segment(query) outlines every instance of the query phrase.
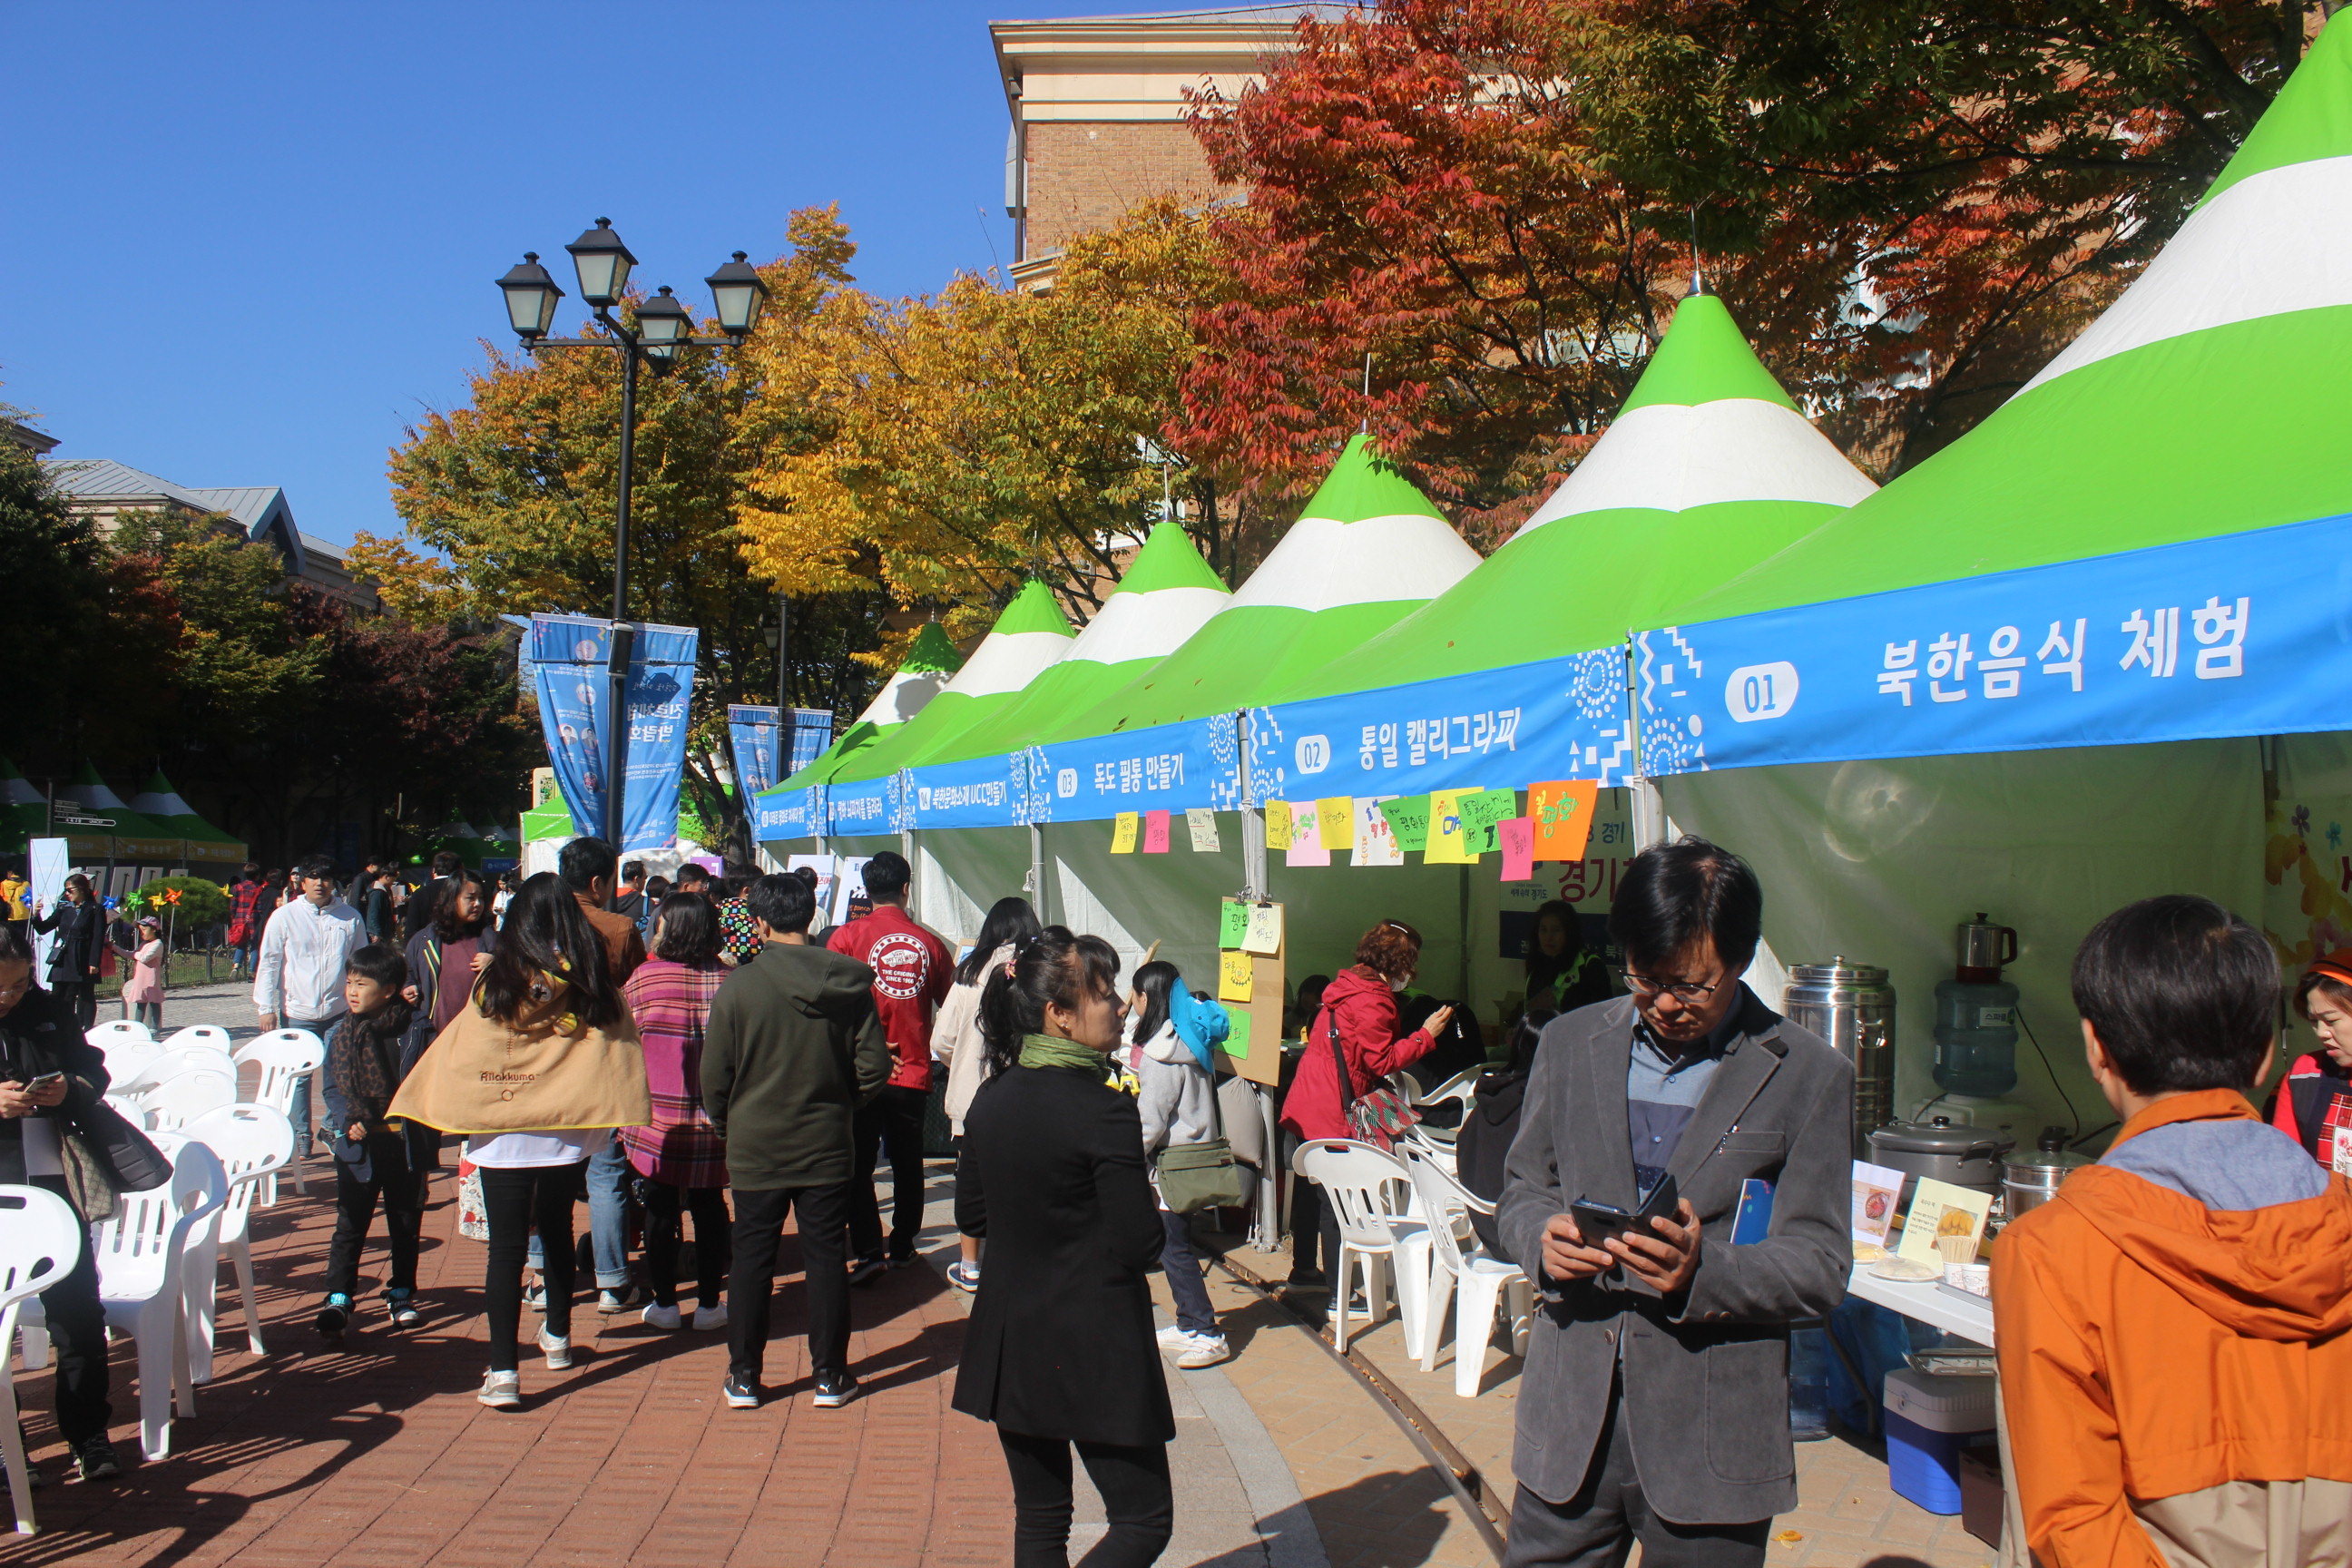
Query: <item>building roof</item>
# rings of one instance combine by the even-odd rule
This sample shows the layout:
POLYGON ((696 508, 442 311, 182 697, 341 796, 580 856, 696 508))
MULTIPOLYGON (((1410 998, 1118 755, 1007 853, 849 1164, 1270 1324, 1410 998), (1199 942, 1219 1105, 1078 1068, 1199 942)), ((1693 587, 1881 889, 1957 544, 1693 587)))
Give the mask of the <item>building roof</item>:
POLYGON ((1186 106, 1182 89, 1210 81, 1230 94, 1253 77, 1265 54, 1286 47, 1292 28, 1302 16, 1334 22, 1362 8, 1324 0, 1287 0, 1281 4, 1214 7, 1139 14, 998 20, 989 25, 1010 112, 1015 123, 1041 121, 1145 121, 1179 119, 1186 106))
MULTIPOLYGON (((229 516, 239 523, 252 540, 261 541, 276 531, 291 560, 291 574, 300 575, 310 542, 299 529, 280 487, 188 488, 109 458, 41 459, 61 491, 81 502, 152 506, 167 500, 203 512, 229 516)), ((341 552, 328 545, 328 551, 340 560, 341 552)))

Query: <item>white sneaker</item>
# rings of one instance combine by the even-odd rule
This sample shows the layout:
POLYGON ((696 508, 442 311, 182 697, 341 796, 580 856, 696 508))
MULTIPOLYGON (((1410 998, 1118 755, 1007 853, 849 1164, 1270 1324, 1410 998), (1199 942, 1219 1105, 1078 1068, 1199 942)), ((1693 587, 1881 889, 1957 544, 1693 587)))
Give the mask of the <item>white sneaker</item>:
POLYGON ((1195 1333, 1188 1336, 1189 1342, 1175 1358, 1179 1369, 1197 1370, 1213 1366, 1232 1359, 1233 1352, 1226 1338, 1222 1333, 1195 1333))
POLYGON ((1171 1324, 1159 1330, 1156 1336, 1158 1344, 1161 1350, 1170 1353, 1181 1352, 1190 1342, 1191 1333, 1179 1325, 1171 1324))
POLYGON ((693 1313, 692 1325, 696 1331, 710 1331, 727 1329, 730 1321, 728 1308, 724 1300, 714 1304, 698 1306, 693 1313))
POLYGON ((521 1406, 519 1372, 487 1372, 477 1399, 486 1406, 498 1409, 514 1409, 521 1406))
POLYGON ((665 1305, 655 1303, 643 1308, 641 1321, 648 1326, 665 1330, 677 1330, 682 1326, 683 1319, 679 1309, 676 1304, 665 1305))
POLYGON ((538 1332, 538 1344, 545 1355, 546 1364, 550 1370, 563 1370, 572 1365, 572 1348, 569 1339, 554 1336, 542 1327, 538 1332))

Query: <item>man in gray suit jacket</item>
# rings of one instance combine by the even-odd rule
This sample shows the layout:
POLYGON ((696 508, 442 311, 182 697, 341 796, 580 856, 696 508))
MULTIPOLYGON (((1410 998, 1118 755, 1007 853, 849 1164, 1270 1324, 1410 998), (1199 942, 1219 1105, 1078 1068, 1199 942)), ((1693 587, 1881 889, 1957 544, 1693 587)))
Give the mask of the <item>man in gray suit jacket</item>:
POLYGON ((1770 1519, 1797 1502, 1787 1391, 1788 1324, 1826 1314, 1842 1299, 1850 1265, 1852 1067, 1818 1037, 1780 1018, 1739 981, 1760 939, 1761 894, 1751 869, 1735 855, 1695 837, 1646 850, 1631 864, 1610 913, 1632 995, 1565 1014, 1542 1033, 1498 1214, 1502 1237, 1541 1292, 1519 1399, 1514 1469, 1518 1481, 1507 1564, 1618 1564, 1638 1538, 1646 1568, 1748 1568, 1763 1563, 1770 1519), (1666 1174, 1681 1194, 1673 1218, 1591 1246, 1569 1211, 1579 1199, 1633 1211, 1666 1174), (1773 1184, 1773 1211, 1767 1238, 1734 1248, 1728 1238, 1747 1179, 1773 1184))

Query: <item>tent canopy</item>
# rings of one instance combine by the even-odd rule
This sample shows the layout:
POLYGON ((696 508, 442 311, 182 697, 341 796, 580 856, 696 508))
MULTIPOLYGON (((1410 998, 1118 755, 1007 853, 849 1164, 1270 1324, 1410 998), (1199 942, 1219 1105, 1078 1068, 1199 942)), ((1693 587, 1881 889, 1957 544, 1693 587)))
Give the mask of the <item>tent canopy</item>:
POLYGON ((1045 584, 1034 578, 1026 582, 961 668, 919 713, 846 761, 838 776, 844 780, 877 779, 894 772, 1002 710, 1068 653, 1077 637, 1045 584))
POLYGON ((837 776, 852 756, 876 742, 882 735, 912 719, 938 695, 964 661, 938 622, 927 622, 919 628, 900 666, 868 706, 814 763, 764 793, 771 794, 826 783, 837 776))
POLYGON ((194 810, 158 767, 142 793, 133 798, 131 806, 163 826, 180 835, 184 842, 186 858, 190 862, 215 865, 242 864, 247 853, 247 845, 210 825, 194 810))

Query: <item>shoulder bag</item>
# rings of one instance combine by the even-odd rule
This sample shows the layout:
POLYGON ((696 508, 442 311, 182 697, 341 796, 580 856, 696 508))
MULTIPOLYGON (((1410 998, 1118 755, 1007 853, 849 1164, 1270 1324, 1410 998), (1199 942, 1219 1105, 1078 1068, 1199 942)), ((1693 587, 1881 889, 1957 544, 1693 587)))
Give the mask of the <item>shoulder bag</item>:
POLYGON ((1223 1132, 1213 1068, 1209 1072, 1213 1137, 1202 1142, 1161 1148, 1156 1164, 1160 1196, 1171 1211, 1186 1215, 1204 1209, 1242 1205, 1245 1196, 1241 1172, 1223 1132))
POLYGON ((94 1224, 113 1218, 121 1192, 143 1192, 162 1185, 172 1178, 172 1164, 143 1133, 101 1099, 80 1118, 80 1126, 59 1126, 64 1176, 69 1198, 87 1222, 94 1224))
POLYGON ((1336 1008, 1327 1008, 1327 1035, 1335 1064, 1342 1106, 1352 1138, 1388 1152, 1397 1139, 1423 1119, 1398 1091, 1382 1082, 1360 1097, 1355 1094, 1337 1026, 1336 1008))

